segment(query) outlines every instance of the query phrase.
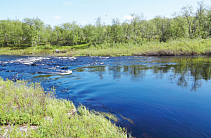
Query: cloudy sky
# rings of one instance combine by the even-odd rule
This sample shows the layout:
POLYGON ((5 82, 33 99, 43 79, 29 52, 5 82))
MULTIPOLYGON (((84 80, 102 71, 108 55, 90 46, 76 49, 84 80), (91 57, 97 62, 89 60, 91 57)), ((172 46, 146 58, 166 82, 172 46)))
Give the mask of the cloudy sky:
MULTIPOLYGON (((45 24, 49 24, 53 26, 68 22, 76 21, 79 24, 84 25, 89 23, 94 24, 96 21, 97 17, 101 17, 102 21, 107 24, 111 24, 112 18, 118 18, 122 23, 125 19, 129 19, 131 18, 130 14, 133 13, 141 15, 143 13, 146 19, 151 19, 158 15, 170 17, 172 13, 177 12, 184 6, 191 5, 196 9, 198 0, 0 0, 0 20, 9 19, 18 19, 22 21, 25 18, 34 18, 39 17, 45 24)), ((211 6, 211 0, 204 0, 204 3, 211 6)))

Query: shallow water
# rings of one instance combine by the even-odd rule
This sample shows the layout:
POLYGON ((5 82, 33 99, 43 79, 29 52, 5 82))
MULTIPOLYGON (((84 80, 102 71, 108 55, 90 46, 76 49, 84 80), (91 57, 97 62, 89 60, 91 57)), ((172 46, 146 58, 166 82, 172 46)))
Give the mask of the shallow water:
POLYGON ((127 127, 129 132, 132 132, 132 136, 141 137, 211 137, 211 79, 211 58, 207 57, 118 57, 79 57, 75 58, 71 57, 67 58, 55 57, 0 56, 0 76, 5 79, 8 78, 14 81, 18 79, 22 79, 29 80, 33 82, 39 82, 46 89, 55 87, 58 98, 63 98, 72 100, 77 106, 81 103, 92 109, 107 112, 111 112, 119 117, 117 124, 123 127, 127 127), (58 75, 65 70, 72 70, 74 73, 67 75, 58 75))

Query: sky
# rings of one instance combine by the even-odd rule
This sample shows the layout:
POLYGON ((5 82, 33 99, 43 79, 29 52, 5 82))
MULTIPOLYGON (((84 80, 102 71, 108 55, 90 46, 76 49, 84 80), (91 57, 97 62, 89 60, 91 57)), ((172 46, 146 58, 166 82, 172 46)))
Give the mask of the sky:
MULTIPOLYGON (((41 19, 44 23, 52 26, 59 25, 63 23, 71 22, 76 21, 79 25, 94 24, 99 16, 104 24, 111 24, 113 18, 117 18, 121 21, 119 22, 123 22, 127 19, 131 19, 131 14, 144 15, 145 19, 149 20, 159 15, 169 17, 175 12, 179 12, 182 7, 187 5, 192 6, 196 9, 198 0, 0 0, 0 20, 10 19, 12 20, 17 19, 21 21, 25 18, 37 18, 41 19)), ((211 6, 211 0, 203 0, 206 5, 211 6)))

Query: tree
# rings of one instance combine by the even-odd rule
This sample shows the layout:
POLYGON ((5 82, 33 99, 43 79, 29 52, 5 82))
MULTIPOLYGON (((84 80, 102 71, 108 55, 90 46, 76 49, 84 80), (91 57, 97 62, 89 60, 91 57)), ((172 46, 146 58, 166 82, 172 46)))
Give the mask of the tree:
POLYGON ((196 32, 197 27, 194 27, 193 29, 193 25, 195 21, 193 10, 192 6, 185 6, 187 7, 182 7, 181 13, 182 15, 186 20, 186 22, 188 26, 188 30, 189 38, 193 39, 194 32, 195 34, 196 32))
POLYGON ((122 36, 122 29, 119 19, 118 18, 114 19, 116 18, 112 19, 111 34, 112 32, 112 39, 115 43, 120 42, 121 42, 123 37, 122 36))
POLYGON ((206 20, 206 15, 207 9, 205 8, 206 6, 203 1, 199 1, 201 2, 198 2, 198 6, 195 18, 196 18, 198 25, 197 23, 198 29, 197 33, 200 38, 206 38, 207 36, 207 31, 205 29, 206 23, 207 25, 206 20))

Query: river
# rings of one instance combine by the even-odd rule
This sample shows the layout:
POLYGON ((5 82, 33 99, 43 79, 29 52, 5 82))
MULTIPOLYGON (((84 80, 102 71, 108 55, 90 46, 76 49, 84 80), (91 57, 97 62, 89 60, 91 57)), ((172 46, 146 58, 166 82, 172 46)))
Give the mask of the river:
POLYGON ((132 136, 145 138, 152 137, 178 137, 182 138, 193 137, 211 137, 211 57, 144 57, 140 56, 106 57, 49 57, 45 56, 41 57, 19 56, 0 56, 0 76, 5 79, 9 79, 14 81, 22 79, 32 82, 40 82, 45 90, 55 88, 57 98, 68 99, 74 102, 77 106, 81 104, 98 111, 109 112, 116 115, 120 120, 116 123, 118 126, 127 127, 128 132, 132 132, 132 136), (73 73, 64 75, 67 70, 71 70, 73 73))

